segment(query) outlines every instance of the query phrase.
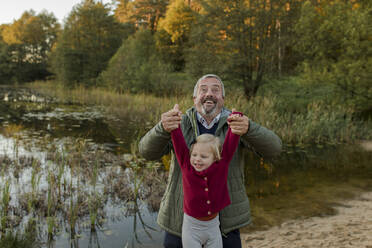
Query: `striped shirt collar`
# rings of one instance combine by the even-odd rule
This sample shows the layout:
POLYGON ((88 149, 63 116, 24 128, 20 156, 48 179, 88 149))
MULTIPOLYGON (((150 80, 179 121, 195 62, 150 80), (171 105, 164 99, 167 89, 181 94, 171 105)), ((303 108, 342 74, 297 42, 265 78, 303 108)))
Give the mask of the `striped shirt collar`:
POLYGON ((212 120, 212 122, 208 125, 207 121, 196 111, 197 120, 207 129, 211 129, 216 123, 218 123, 222 115, 223 116, 228 116, 230 113, 231 112, 224 108, 223 108, 221 112, 212 120))

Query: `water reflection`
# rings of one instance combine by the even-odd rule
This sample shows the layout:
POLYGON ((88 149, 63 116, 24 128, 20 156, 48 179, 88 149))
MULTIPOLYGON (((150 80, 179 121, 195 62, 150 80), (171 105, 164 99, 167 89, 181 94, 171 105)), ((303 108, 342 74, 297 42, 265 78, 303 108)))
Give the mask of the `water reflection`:
POLYGON ((59 146, 49 146, 53 149, 45 151, 29 151, 19 144, 15 143, 14 139, 0 136, 0 143, 3 147, 4 154, 0 155, 3 164, 0 179, 0 188, 2 199, 10 199, 1 207, 3 219, 1 230, 25 230, 25 226, 35 225, 38 239, 44 243, 43 247, 99 247, 103 243, 105 247, 123 247, 124 243, 128 247, 153 247, 156 242, 160 243, 161 232, 157 230, 155 221, 157 213, 148 205, 147 200, 156 201, 162 193, 164 186, 150 188, 150 185, 163 184, 165 176, 158 163, 150 163, 130 155, 122 156, 106 152, 104 148, 79 140, 59 146))
MULTIPOLYGON (((0 194, 2 201, 0 210, 1 224, 0 229, 4 232, 11 230, 19 230, 23 233, 34 233, 33 237, 44 247, 58 248, 63 247, 77 248, 82 247, 161 247, 162 233, 155 222, 161 198, 165 188, 167 173, 159 163, 150 163, 130 154, 130 144, 136 137, 136 124, 112 119, 101 114, 97 108, 88 108, 80 106, 26 105, 17 102, 17 106, 9 105, 2 107, 0 143, 0 194)), ((305 146, 287 146, 279 158, 273 161, 260 160, 251 153, 246 153, 245 175, 248 195, 254 201, 253 206, 261 206, 259 201, 268 200, 269 204, 263 205, 266 213, 281 208, 287 208, 290 203, 286 201, 280 206, 280 197, 310 187, 320 182, 345 181, 353 177, 359 179, 372 178, 372 153, 362 150, 357 146, 305 146)))
POLYGON ((46 136, 52 139, 61 139, 68 137, 82 138, 90 141, 94 143, 105 145, 106 150, 121 153, 130 152, 130 144, 137 138, 138 130, 136 126, 130 119, 126 120, 119 120, 105 113, 102 108, 85 106, 65 105, 34 103, 23 103, 25 102, 8 103, 0 102, 0 109, 2 110, 0 118, 3 128, 2 132, 6 132, 6 127, 11 127, 20 126, 25 131, 27 131, 27 136, 36 140, 46 136))

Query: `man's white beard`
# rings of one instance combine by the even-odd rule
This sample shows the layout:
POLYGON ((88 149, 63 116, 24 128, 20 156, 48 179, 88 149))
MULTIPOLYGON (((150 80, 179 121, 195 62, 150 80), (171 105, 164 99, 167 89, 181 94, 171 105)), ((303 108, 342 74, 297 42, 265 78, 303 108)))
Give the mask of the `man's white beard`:
POLYGON ((207 111, 204 106, 203 104, 202 106, 202 114, 207 118, 213 118, 216 114, 217 108, 217 104, 215 104, 215 105, 212 109, 207 112, 207 111))

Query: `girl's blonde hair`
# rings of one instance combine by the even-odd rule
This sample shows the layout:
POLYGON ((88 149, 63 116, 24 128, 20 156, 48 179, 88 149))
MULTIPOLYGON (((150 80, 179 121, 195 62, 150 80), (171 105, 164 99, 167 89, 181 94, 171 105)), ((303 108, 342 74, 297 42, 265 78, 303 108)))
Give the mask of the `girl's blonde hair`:
POLYGON ((202 134, 196 138, 196 142, 192 145, 190 151, 192 152, 194 144, 198 143, 201 144, 201 143, 206 145, 210 146, 214 157, 216 161, 222 160, 221 159, 221 151, 222 147, 219 138, 211 134, 202 134))

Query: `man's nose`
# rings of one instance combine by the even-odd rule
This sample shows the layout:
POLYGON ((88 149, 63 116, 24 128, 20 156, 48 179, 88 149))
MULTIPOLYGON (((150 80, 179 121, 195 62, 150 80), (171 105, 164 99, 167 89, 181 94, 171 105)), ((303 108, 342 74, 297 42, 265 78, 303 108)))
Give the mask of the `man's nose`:
POLYGON ((210 96, 213 95, 213 92, 211 88, 208 88, 206 94, 206 96, 210 96))

